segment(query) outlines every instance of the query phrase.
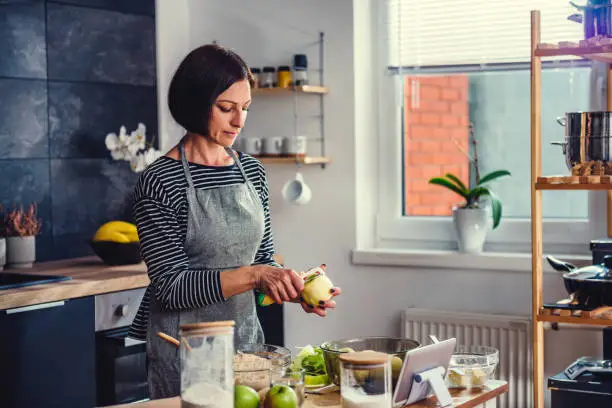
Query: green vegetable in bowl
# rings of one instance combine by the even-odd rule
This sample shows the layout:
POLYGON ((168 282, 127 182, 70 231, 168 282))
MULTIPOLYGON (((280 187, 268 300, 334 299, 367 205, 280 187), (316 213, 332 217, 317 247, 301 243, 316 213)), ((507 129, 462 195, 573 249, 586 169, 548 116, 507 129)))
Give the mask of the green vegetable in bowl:
POLYGON ((293 370, 304 369, 305 377, 304 381, 306 386, 318 386, 327 385, 329 382, 329 378, 326 371, 325 362, 323 355, 323 351, 318 347, 314 347, 309 344, 301 349, 293 361, 291 367, 293 370))

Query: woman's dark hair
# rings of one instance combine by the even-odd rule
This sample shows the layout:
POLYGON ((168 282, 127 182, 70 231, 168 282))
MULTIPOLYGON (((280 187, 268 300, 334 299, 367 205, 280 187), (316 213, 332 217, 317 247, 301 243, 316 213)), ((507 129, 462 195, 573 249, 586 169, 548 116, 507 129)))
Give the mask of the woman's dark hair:
POLYGON ((168 104, 170 112, 176 122, 189 132, 207 135, 210 116, 213 104, 217 97, 237 81, 246 80, 253 86, 253 77, 245 61, 233 51, 214 44, 208 44, 192 50, 179 65, 170 83, 168 94, 168 104))

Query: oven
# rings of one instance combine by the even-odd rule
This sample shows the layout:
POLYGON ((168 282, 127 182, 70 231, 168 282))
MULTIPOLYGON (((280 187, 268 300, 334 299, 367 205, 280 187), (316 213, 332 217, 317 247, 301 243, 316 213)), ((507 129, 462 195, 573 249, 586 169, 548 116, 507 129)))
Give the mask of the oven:
POLYGON ((132 403, 148 400, 147 372, 146 359, 146 347, 145 342, 127 338, 128 328, 134 318, 145 290, 144 288, 99 295, 95 296, 96 364, 96 406, 103 406, 132 403))

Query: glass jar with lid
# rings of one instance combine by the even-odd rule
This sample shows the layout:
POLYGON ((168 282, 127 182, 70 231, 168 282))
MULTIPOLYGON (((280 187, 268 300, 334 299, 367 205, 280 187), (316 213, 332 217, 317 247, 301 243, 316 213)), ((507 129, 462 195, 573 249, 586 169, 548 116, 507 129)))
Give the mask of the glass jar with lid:
POLYGON ((233 363, 234 347, 233 342, 235 321, 216 321, 190 324, 184 324, 180 326, 181 402, 181 408, 234 408, 234 382, 233 363))
POLYGON ((369 351, 341 353, 339 357, 341 366, 340 381, 340 390, 343 408, 357 408, 361 407, 376 408, 388 408, 392 406, 391 366, 391 355, 384 353, 369 351))
POLYGON ((260 78, 260 82, 259 84, 261 88, 272 88, 276 86, 276 71, 275 67, 271 66, 264 66, 260 78))

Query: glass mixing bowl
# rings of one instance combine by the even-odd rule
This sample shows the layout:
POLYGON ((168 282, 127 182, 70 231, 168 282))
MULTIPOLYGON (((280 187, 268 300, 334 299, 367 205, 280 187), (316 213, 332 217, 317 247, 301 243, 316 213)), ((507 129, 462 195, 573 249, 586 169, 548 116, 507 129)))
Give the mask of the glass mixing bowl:
POLYGON ((484 387, 487 381, 492 378, 499 361, 499 351, 493 347, 473 345, 468 346, 460 345, 455 347, 455 350, 450 360, 446 382, 448 388, 480 388, 484 387))

